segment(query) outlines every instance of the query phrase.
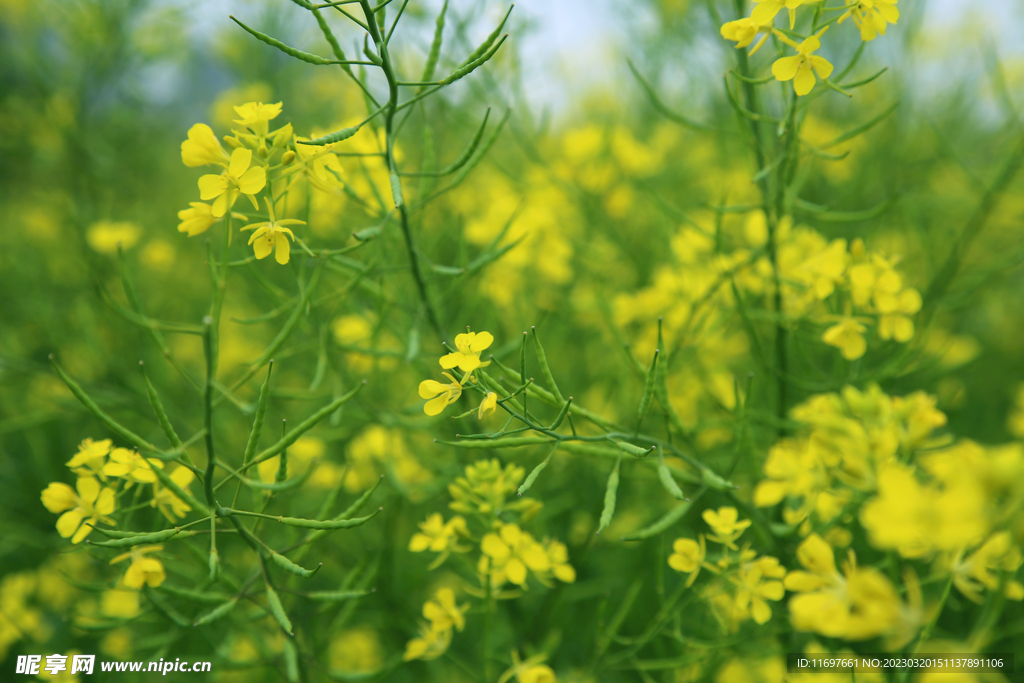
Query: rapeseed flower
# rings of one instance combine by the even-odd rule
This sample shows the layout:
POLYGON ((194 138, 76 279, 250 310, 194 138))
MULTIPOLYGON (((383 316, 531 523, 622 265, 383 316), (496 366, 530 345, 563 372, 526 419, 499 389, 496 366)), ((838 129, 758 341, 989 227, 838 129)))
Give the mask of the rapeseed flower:
POLYGON ((825 330, 821 338, 826 344, 840 349, 844 358, 852 361, 863 356, 867 349, 867 345, 864 335, 866 329, 864 325, 853 317, 847 316, 842 318, 839 322, 825 330))
POLYGON ((92 477, 82 477, 77 480, 75 490, 65 483, 53 482, 42 492, 41 498, 44 505, 51 513, 63 513, 56 523, 57 532, 64 538, 71 538, 73 544, 79 543, 87 537, 98 520, 110 525, 116 523, 109 516, 115 510, 115 498, 114 489, 107 487, 101 488, 100 482, 92 477))
POLYGON ((163 470, 163 463, 155 460, 151 462, 141 456, 138 452, 123 448, 115 448, 110 454, 108 463, 103 467, 103 475, 122 478, 127 482, 125 488, 129 488, 135 483, 152 483, 156 481, 157 477, 153 470, 154 466, 163 470))
POLYGON ((487 392, 478 409, 478 419, 482 420, 496 412, 497 402, 497 394, 494 392, 487 392))
POLYGON ((502 524, 497 533, 487 533, 481 541, 481 549, 485 557, 490 559, 490 573, 495 586, 509 581, 521 587, 525 587, 528 569, 536 573, 548 572, 551 568, 551 560, 543 546, 516 524, 502 524))
POLYGON ((478 368, 488 366, 491 361, 480 362, 480 353, 490 347, 493 342, 493 335, 487 332, 474 333, 468 332, 455 336, 456 351, 439 358, 439 362, 442 368, 449 369, 457 367, 464 372, 470 373, 478 368))
POLYGON ((212 212, 212 206, 202 202, 190 202, 190 208, 181 210, 177 214, 181 222, 178 226, 179 232, 187 233, 189 237, 204 233, 208 230, 211 225, 219 220, 212 212))
POLYGON ((434 552, 443 552, 451 550, 459 550, 458 541, 459 537, 468 537, 468 531, 464 517, 457 515, 445 522, 440 513, 433 513, 424 522, 418 523, 421 531, 414 534, 410 539, 409 550, 413 552, 421 552, 427 550, 434 552))
POLYGON ((801 5, 808 4, 817 0, 754 0, 757 5, 753 10, 751 16, 751 20, 759 24, 770 25, 779 11, 784 8, 788 9, 790 21, 790 30, 795 26, 796 9, 801 5))
POLYGON ((785 575, 785 569, 779 566, 776 558, 764 557, 759 561, 748 563, 741 568, 734 580, 737 586, 735 599, 737 609, 744 610, 749 609, 753 620, 760 625, 767 623, 773 614, 767 600, 776 601, 781 600, 785 592, 784 584, 777 579, 785 575))
POLYGON ((833 70, 833 65, 825 59, 813 53, 821 47, 819 38, 828 28, 827 26, 816 34, 797 44, 783 34, 776 32, 779 39, 797 50, 798 54, 794 56, 783 57, 775 61, 772 66, 772 74, 779 81, 794 80, 794 90, 797 96, 807 95, 813 88, 816 82, 815 75, 826 80, 833 70))
POLYGON ((470 608, 468 604, 461 606, 456 604, 454 592, 449 588, 442 588, 436 592, 434 599, 427 601, 423 607, 423 615, 430 623, 433 630, 454 629, 461 632, 465 626, 465 612, 470 608))
MULTIPOLYGON (((184 517, 191 508, 187 503, 176 496, 171 490, 162 486, 157 480, 153 485, 153 498, 151 502, 152 507, 156 507, 172 523, 177 522, 176 518, 184 517)), ((182 489, 186 490, 196 476, 188 467, 180 466, 169 474, 170 479, 182 489)))
POLYGON ((706 547, 704 535, 699 535, 700 543, 688 538, 677 538, 673 544, 673 552, 668 559, 669 566, 674 570, 691 575, 687 580, 687 586, 693 585, 699 573, 706 556, 706 547))
POLYGON ((183 163, 190 167, 197 167, 205 165, 219 165, 227 167, 229 161, 229 157, 209 126, 198 122, 190 128, 187 134, 188 139, 181 144, 181 154, 183 163))
POLYGON ((112 440, 108 439, 100 441, 94 441, 90 438, 86 438, 80 443, 78 452, 66 464, 74 473, 80 477, 96 476, 104 480, 102 473, 106 459, 112 448, 112 440))
POLYGON ((239 148, 233 151, 227 169, 220 175, 206 174, 199 179, 200 198, 206 201, 214 199, 211 212, 216 219, 223 216, 232 208, 240 193, 246 195, 257 210, 258 206, 254 195, 266 186, 266 172, 261 166, 251 166, 252 158, 251 150, 239 148))
POLYGON ((423 411, 429 416, 435 416, 441 413, 447 405, 455 402, 461 395, 463 387, 461 382, 448 373, 442 373, 450 382, 446 384, 430 379, 424 380, 419 384, 418 393, 421 398, 428 399, 423 411))
POLYGON ((885 35, 888 23, 896 24, 899 18, 899 11, 896 7, 898 0, 859 0, 852 4, 848 10, 839 19, 837 23, 841 23, 847 18, 851 18, 860 31, 863 42, 873 40, 879 35, 885 35))
POLYGON ((290 245, 288 238, 295 239, 294 233, 285 225, 305 225, 304 221, 293 219, 276 220, 272 202, 268 198, 266 202, 270 220, 242 227, 241 231, 254 230, 247 243, 253 246, 255 256, 259 261, 274 251, 276 260, 280 265, 288 264, 290 257, 290 245))
POLYGON ((250 102, 233 108, 240 118, 233 121, 248 128, 255 134, 261 137, 268 136, 269 121, 277 117, 281 112, 283 103, 267 104, 260 102, 250 102))
POLYGON ((738 513, 735 507, 723 507, 716 511, 708 509, 703 512, 702 516, 704 520, 714 531, 714 535, 709 536, 710 540, 724 545, 732 549, 736 549, 735 542, 751 524, 751 520, 738 520, 738 513))
POLYGON ((736 42, 737 49, 749 46, 759 33, 763 34, 749 54, 753 55, 763 46, 771 32, 771 21, 760 23, 749 17, 745 17, 737 20, 728 22, 722 25, 720 32, 723 38, 736 42))
POLYGON ((166 576, 162 563, 156 558, 146 557, 146 553, 157 552, 164 548, 160 545, 152 546, 135 546, 130 552, 119 555, 111 560, 109 564, 115 564, 130 558, 131 563, 124 576, 123 582, 126 587, 139 590, 145 585, 152 587, 157 587, 162 584, 166 576))

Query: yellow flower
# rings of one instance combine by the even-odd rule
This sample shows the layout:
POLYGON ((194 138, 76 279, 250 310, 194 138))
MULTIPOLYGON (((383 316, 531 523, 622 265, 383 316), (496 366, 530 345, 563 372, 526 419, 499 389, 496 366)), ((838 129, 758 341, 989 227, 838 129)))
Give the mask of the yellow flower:
POLYGON ((115 254, 119 247, 126 250, 135 245, 138 241, 142 232, 138 225, 129 221, 105 221, 97 221, 88 227, 86 234, 86 241, 93 250, 103 254, 115 254))
POLYGON ((163 565, 159 560, 144 555, 148 553, 162 550, 164 546, 156 545, 154 546, 136 546, 129 552, 118 556, 111 560, 109 564, 115 564, 131 557, 132 561, 124 577, 124 586, 137 590, 142 588, 145 583, 154 588, 161 585, 166 577, 163 565))
POLYGON ((786 81, 793 80, 795 93, 799 96, 807 95, 813 88, 816 82, 815 73, 822 79, 827 79, 833 70, 833 65, 822 57, 812 54, 821 47, 819 38, 827 30, 827 26, 816 34, 797 44, 783 34, 776 32, 777 36, 784 42, 798 50, 798 55, 780 58, 773 63, 772 72, 777 81, 786 81))
POLYGON ((268 134, 268 122, 278 116, 281 112, 283 103, 267 104, 260 102, 251 102, 233 108, 240 118, 233 121, 248 128, 255 134, 264 137, 268 134))
POLYGON ((896 5, 899 0, 859 0, 850 7, 839 19, 837 23, 842 23, 846 18, 851 17, 854 23, 859 29, 863 41, 872 41, 880 34, 884 36, 888 23, 896 24, 899 18, 899 11, 896 5))
POLYGON ((86 438, 80 443, 78 452, 65 464, 80 477, 95 476, 101 476, 106 459, 112 448, 112 441, 108 439, 96 442, 90 438, 86 438))
POLYGON ((465 612, 469 609, 469 605, 457 606, 454 593, 450 588, 442 588, 436 592, 434 599, 427 601, 423 607, 423 615, 430 623, 432 630, 437 631, 454 628, 460 632, 465 628, 465 612))
MULTIPOLYGON (((159 481, 154 483, 153 498, 151 502, 151 507, 157 507, 171 523, 176 521, 175 517, 184 517, 186 513, 191 510, 190 506, 179 498, 170 490, 161 486, 159 481)), ((170 473, 170 479, 185 491, 194 479, 194 473, 184 466, 180 466, 170 473)))
POLYGON ((766 600, 780 601, 786 592, 782 582, 777 580, 764 580, 771 575, 766 576, 765 568, 777 575, 779 569, 783 575, 786 571, 778 566, 778 561, 774 558, 764 557, 743 567, 735 580, 738 586, 736 594, 736 609, 745 610, 749 607, 752 618, 757 624, 762 625, 768 622, 772 615, 771 609, 766 600))
POLYGON ((505 671, 498 679, 497 683, 506 683, 515 677, 517 683, 557 683, 557 677, 553 670, 543 663, 547 656, 543 654, 535 655, 521 661, 518 652, 512 651, 512 667, 505 671))
POLYGON ((124 448, 116 448, 111 452, 109 462, 103 467, 103 474, 110 476, 124 478, 128 482, 125 488, 130 488, 133 483, 154 483, 158 478, 153 471, 153 465, 163 470, 163 463, 158 461, 149 462, 137 452, 124 448))
POLYGON ((790 24, 791 30, 795 25, 796 7, 816 1, 817 0, 754 0, 757 5, 752 12, 751 19, 758 24, 766 25, 770 25, 779 11, 784 7, 789 10, 790 24))
POLYGON ((552 562, 544 549, 531 535, 522 531, 517 524, 502 524, 497 534, 489 533, 484 536, 481 543, 481 550, 492 562, 491 573, 495 584, 500 585, 507 580, 519 586, 525 586, 528 568, 536 573, 550 571, 552 562))
POLYGON ((410 540, 409 547, 410 552, 421 552, 427 550, 434 552, 442 552, 452 549, 457 549, 457 540, 459 536, 468 537, 468 531, 464 517, 457 515, 445 523, 440 513, 435 513, 419 524, 421 531, 414 534, 410 540))
POLYGON ((762 47, 770 34, 770 23, 759 23, 750 18, 742 18, 737 20, 728 22, 722 25, 720 32, 723 38, 736 42, 737 49, 749 46, 759 32, 764 34, 748 54, 752 55, 762 47))
POLYGON ((53 482, 42 492, 41 499, 45 507, 53 514, 64 512, 55 524, 59 534, 65 538, 71 537, 72 543, 77 544, 87 537, 98 520, 113 526, 114 520, 107 516, 115 510, 115 499, 114 490, 110 488, 102 488, 98 480, 92 477, 82 477, 77 480, 76 487, 77 491, 66 484, 53 482))
POLYGON ((140 593, 135 590, 126 590, 121 584, 112 589, 104 591, 101 597, 101 611, 103 615, 111 617, 130 619, 138 615, 140 611, 139 599, 140 593))
POLYGON ((178 231, 186 233, 191 237, 202 233, 208 230, 213 223, 217 222, 218 218, 213 216, 212 211, 212 207, 208 204, 201 202, 190 202, 190 208, 179 211, 177 215, 181 222, 178 226, 178 231))
POLYGON ((451 375, 447 373, 441 373, 449 380, 449 384, 444 384, 435 380, 430 379, 422 381, 419 385, 418 392, 420 397, 428 400, 424 407, 424 412, 429 416, 435 416, 441 413, 446 406, 458 400, 462 392, 462 384, 451 375))
MULTIPOLYGON (((1012 577, 1024 562, 1019 546, 1014 545, 1010 532, 1002 531, 991 535, 983 545, 962 561, 958 558, 953 564, 953 581, 958 590, 971 600, 979 604, 983 602, 981 594, 982 589, 995 590, 999 585, 999 571, 1005 571, 1012 577)), ((1004 589, 1006 596, 1015 600, 1021 600, 1022 587, 1020 582, 1010 578, 1004 589)))
POLYGON ((226 171, 220 175, 207 174, 201 177, 198 182, 201 200, 214 200, 211 213, 216 218, 223 217, 234 204, 240 193, 248 196, 254 207, 259 208, 253 195, 263 189, 266 184, 266 172, 261 166, 250 167, 252 158, 251 150, 239 148, 233 151, 226 171))
POLYGON ((702 517, 715 533, 708 538, 736 550, 734 543, 751 524, 751 520, 738 520, 738 513, 735 507, 722 507, 717 512, 709 509, 703 512, 702 517))
POLYGON ((247 243, 253 246, 256 258, 260 260, 269 255, 271 251, 275 251, 275 258, 278 263, 283 265, 289 263, 290 253, 290 244, 286 236, 295 239, 293 232, 284 225, 305 225, 304 221, 293 219, 276 220, 272 203, 268 198, 267 203, 270 221, 253 224, 242 228, 242 231, 255 230, 247 243))
POLYGON ((482 420, 487 417, 496 412, 497 400, 497 394, 494 392, 488 392, 480 405, 478 411, 478 419, 482 420))
POLYGON ((894 587, 884 575, 872 568, 858 568, 851 550, 843 575, 837 571, 832 548, 817 534, 810 534, 798 548, 796 557, 806 571, 798 570, 791 571, 785 576, 784 585, 787 590, 800 593, 789 602, 789 609, 794 628, 800 631, 813 631, 825 636, 843 638, 850 640, 864 640, 886 633, 895 623, 900 613, 901 605, 894 587))
POLYGON ((205 124, 199 123, 192 126, 187 134, 188 139, 181 144, 181 154, 183 163, 191 168, 206 165, 217 165, 226 166, 229 159, 226 153, 210 127, 205 124))
POLYGON ((551 567, 551 571, 556 578, 561 581, 567 583, 573 583, 576 578, 576 571, 568 562, 568 554, 567 547, 561 541, 553 540, 546 540, 546 550, 551 567))
POLYGON ((668 561, 669 566, 677 571, 690 574, 686 586, 692 585, 697 578, 706 555, 706 546, 704 536, 699 535, 700 543, 687 538, 677 538, 673 545, 673 554, 669 556, 668 561))
POLYGON ((920 311, 922 304, 922 298, 918 291, 912 288, 902 290, 886 309, 879 308, 880 314, 878 333, 881 339, 893 339, 906 344, 914 335, 914 322, 908 317, 920 311))
POLYGON ((863 336, 866 328, 853 317, 844 317, 836 324, 826 330, 822 336, 822 340, 827 344, 840 349, 844 358, 851 361, 861 357, 866 352, 867 344, 863 336))
POLYGON ((438 658, 446 652, 451 642, 452 634, 452 629, 434 630, 430 625, 420 624, 420 636, 411 640, 407 643, 406 650, 403 656, 404 661, 410 661, 414 659, 432 660, 438 658))
POLYGON ((487 332, 475 333, 469 332, 455 336, 455 343, 458 350, 442 357, 439 361, 442 368, 449 369, 457 367, 464 372, 469 373, 480 367, 486 367, 490 362, 481 362, 479 357, 480 353, 489 347, 493 342, 493 336, 487 332))

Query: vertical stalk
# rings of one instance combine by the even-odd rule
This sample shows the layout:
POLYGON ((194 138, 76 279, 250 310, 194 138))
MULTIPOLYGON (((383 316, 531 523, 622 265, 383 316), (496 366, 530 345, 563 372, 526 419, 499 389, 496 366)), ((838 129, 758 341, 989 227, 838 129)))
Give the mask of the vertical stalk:
POLYGON ((410 261, 412 273, 432 327, 440 339, 445 338, 436 312, 428 296, 411 230, 406 203, 402 198, 401 183, 393 151, 394 147, 394 119, 398 104, 398 80, 392 64, 386 42, 381 35, 372 9, 367 0, 358 0, 365 16, 368 30, 381 58, 381 67, 387 80, 389 89, 389 98, 386 104, 385 125, 386 158, 392 185, 397 186, 398 192, 394 198, 399 211, 404 240, 410 261))
MULTIPOLYGON (((792 126, 795 121, 795 95, 787 123, 787 140, 784 152, 787 156, 777 173, 777 190, 774 203, 771 199, 771 192, 767 176, 760 178, 758 185, 762 195, 762 205, 768 226, 768 255, 772 267, 774 288, 773 305, 776 314, 775 335, 775 370, 777 386, 777 402, 776 411, 780 420, 784 420, 788 409, 788 387, 787 383, 788 369, 787 332, 782 322, 783 310, 781 287, 778 264, 778 225, 784 214, 789 159, 796 136, 792 126)), ((761 109, 751 74, 747 52, 742 48, 736 50, 739 71, 743 77, 742 88, 747 109, 760 116, 761 109)), ((749 120, 754 141, 755 161, 759 170, 766 166, 765 138, 760 120, 749 120)), ((737 16, 744 16, 744 0, 736 0, 737 16)), ((778 431, 780 436, 785 433, 785 428, 780 426, 778 431)))

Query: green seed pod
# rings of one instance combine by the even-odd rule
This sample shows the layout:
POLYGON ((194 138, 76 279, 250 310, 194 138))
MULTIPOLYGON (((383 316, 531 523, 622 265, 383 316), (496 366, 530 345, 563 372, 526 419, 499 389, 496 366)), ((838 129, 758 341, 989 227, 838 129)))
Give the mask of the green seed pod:
POLYGON ((294 636, 292 625, 285 611, 277 593, 268 582, 266 585, 266 595, 269 608, 272 614, 285 632, 290 636, 294 636))
POLYGON ((566 401, 555 420, 549 428, 549 430, 554 430, 558 428, 564 420, 569 411, 573 398, 570 396, 566 401))
POLYGON ((363 52, 369 61, 376 65, 380 66, 383 64, 382 59, 378 54, 369 48, 368 41, 368 35, 364 35, 364 43, 363 52))
POLYGON ((619 441, 614 441, 615 445, 624 452, 637 458, 646 458, 657 447, 653 446, 649 449, 645 449, 630 443, 619 441))
POLYGON ((399 176, 395 173, 390 173, 390 183, 394 204, 396 208, 400 208, 403 204, 403 199, 401 183, 399 176))
POLYGON ((672 497, 681 500, 688 500, 674 479, 669 469, 665 463, 663 456, 660 456, 657 470, 659 478, 663 486, 672 497))
POLYGON ((119 548, 132 547, 138 545, 160 543, 169 539, 181 532, 181 528, 176 527, 152 533, 141 533, 126 537, 115 539, 108 541, 90 542, 90 544, 98 547, 119 548))
POLYGON ((184 628, 191 625, 189 621, 176 610, 164 601, 162 597, 150 586, 144 584, 143 589, 146 596, 153 605, 177 626, 184 628))
POLYGON ((488 36, 466 59, 461 66, 465 66, 482 57, 488 50, 500 34, 515 4, 512 4, 500 23, 488 36))
POLYGON ((369 500, 372 495, 380 485, 385 478, 382 474, 371 488, 366 491, 344 511, 336 519, 349 519, 363 507, 369 500))
MULTIPOLYGON (((523 384, 527 381, 526 370, 526 344, 528 333, 524 331, 522 342, 520 349, 520 380, 523 384)), ((506 372, 510 372, 507 369, 506 372)))
POLYGON ((209 578, 211 582, 217 580, 220 574, 220 567, 219 554, 215 547, 211 547, 208 560, 209 578))
POLYGON ((549 366, 545 353, 535 327, 531 327, 533 334, 534 348, 540 368, 541 374, 552 393, 560 405, 564 404, 565 400, 561 395, 549 366))
POLYGON ((320 56, 298 50, 287 45, 265 34, 255 30, 245 25, 234 17, 229 15, 229 18, 249 33, 262 42, 274 47, 288 55, 305 62, 316 65, 326 65, 332 62, 320 56))
POLYGON ((656 349, 654 355, 652 362, 646 377, 644 391, 638 411, 638 424, 642 422, 651 403, 654 393, 656 382, 660 349, 656 349))
POLYGON ((713 489, 719 491, 734 490, 740 487, 722 477, 706 467, 702 469, 702 478, 703 482, 713 489))
POLYGON ((300 683, 300 675, 298 659, 296 648, 292 640, 285 640, 283 648, 286 676, 289 683, 300 683))
POLYGON ((617 489, 619 484, 620 472, 620 466, 622 457, 620 453, 614 467, 607 480, 604 504, 596 534, 600 534, 604 529, 608 527, 614 514, 617 500, 617 489))
POLYGON ((471 139, 468 145, 457 159, 440 171, 442 175, 452 173, 458 170, 470 159, 477 148, 482 138, 485 131, 490 112, 490 107, 488 107, 483 120, 471 139))
POLYGON ((346 64, 347 59, 344 52, 319 9, 311 6, 311 10, 325 38, 330 46, 337 61, 342 62, 341 67, 351 75, 352 73, 350 65, 346 64))
POLYGON ((356 126, 348 127, 322 137, 307 141, 298 141, 298 144, 321 146, 338 142, 345 140, 355 135, 360 129, 362 124, 356 126))
POLYGON ((532 470, 523 483, 517 490, 517 495, 521 497, 526 492, 531 488, 542 471, 546 468, 560 443, 556 441, 554 446, 548 456, 532 470))
POLYGON ((552 440, 544 437, 514 437, 510 438, 502 438, 490 440, 468 440, 453 442, 438 440, 439 444, 471 449, 492 449, 508 447, 514 447, 531 446, 541 444, 550 444, 552 440))
POLYGON ((477 68, 487 62, 497 51, 507 37, 507 33, 489 50, 479 58, 469 62, 464 66, 454 71, 438 83, 441 85, 448 85, 470 74, 477 68))
POLYGON ((194 626, 201 626, 206 625, 223 617, 232 611, 238 602, 238 598, 231 598, 230 600, 215 608, 211 611, 197 618, 193 623, 194 626))
POLYGON ((203 592, 181 588, 164 582, 159 586, 158 590, 177 597, 198 602, 216 604, 220 604, 231 599, 230 596, 220 592, 203 592))
POLYGON ((382 509, 382 508, 367 516, 350 519, 316 520, 288 517, 277 517, 276 520, 281 523, 292 526, 303 528, 329 530, 353 528, 364 524, 377 515, 382 509))
MULTIPOLYGON (((148 398, 160 425, 172 446, 175 448, 181 448, 182 443, 171 424, 161 401, 145 370, 144 362, 139 360, 139 366, 143 376, 146 385, 148 398)), ((184 458, 188 458, 187 454, 184 454, 184 458)))
POLYGON ((448 0, 444 0, 441 12, 436 19, 434 36, 432 42, 420 81, 423 82, 429 82, 433 77, 440 54, 443 38, 443 31, 445 24, 445 17, 448 5, 448 0))
POLYGON ((304 578, 310 578, 316 574, 322 566, 322 563, 318 564, 316 568, 312 570, 308 570, 293 562, 286 557, 276 552, 271 551, 271 560, 280 567, 291 573, 304 578))
POLYGON ((316 591, 308 593, 306 597, 314 600, 328 602, 338 602, 353 599, 370 595, 372 591, 364 590, 339 590, 337 591, 316 591))

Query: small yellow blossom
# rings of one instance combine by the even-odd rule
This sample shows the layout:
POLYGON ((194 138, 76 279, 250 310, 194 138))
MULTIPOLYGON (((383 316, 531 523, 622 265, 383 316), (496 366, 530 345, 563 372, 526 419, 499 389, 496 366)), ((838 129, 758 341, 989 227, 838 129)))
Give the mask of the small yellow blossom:
POLYGON ((268 198, 267 203, 270 221, 262 222, 243 227, 241 231, 254 230, 247 244, 254 246, 255 257, 260 261, 274 251, 276 261, 283 265, 288 263, 290 258, 290 245, 288 238, 295 239, 293 232, 285 225, 305 225, 304 221, 293 219, 276 220, 272 203, 268 198))
POLYGON ((119 248, 127 250, 137 243, 142 233, 141 229, 136 223, 128 221, 110 221, 104 220, 91 224, 86 232, 86 240, 90 247, 98 253, 107 254, 116 254, 119 248))
POLYGON ((228 156, 210 127, 205 124, 199 123, 192 126, 187 133, 188 139, 181 144, 181 154, 183 163, 190 167, 197 167, 205 165, 220 165, 226 167, 229 160, 228 156))
POLYGON ((160 545, 153 546, 136 546, 129 552, 118 556, 111 560, 110 564, 118 563, 131 557, 131 563, 124 577, 124 585, 129 588, 139 590, 145 585, 156 587, 162 584, 166 576, 162 563, 156 558, 146 557, 146 553, 157 552, 164 548, 160 545))
POLYGON ((480 353, 490 347, 493 342, 493 335, 487 332, 474 333, 470 332, 456 335, 455 342, 457 350, 442 357, 439 361, 442 368, 449 369, 457 367, 464 372, 470 373, 478 368, 488 366, 490 362, 480 362, 480 353))
MULTIPOLYGON (((762 625, 770 620, 772 612, 767 600, 776 601, 781 600, 785 593, 785 589, 782 582, 774 579, 764 571, 766 567, 770 570, 781 570, 782 575, 786 571, 778 566, 778 561, 774 558, 761 558, 762 562, 753 562, 741 568, 735 580, 738 586, 736 594, 736 609, 745 611, 749 607, 752 618, 757 624, 762 625)), ((776 578, 780 572, 775 571, 776 578)))
MULTIPOLYGON (((183 517, 191 508, 187 503, 179 498, 170 490, 164 487, 158 481, 154 483, 153 498, 150 505, 158 508, 170 522, 175 522, 177 517, 183 517)), ((169 474, 171 480, 185 491, 196 477, 191 470, 182 465, 169 474)))
POLYGON ((201 177, 198 182, 201 197, 204 201, 215 200, 212 206, 212 215, 218 218, 224 216, 233 206, 240 193, 246 195, 258 210, 258 205, 253 195, 262 190, 266 184, 266 171, 260 166, 251 166, 252 156, 251 150, 240 148, 233 150, 227 170, 220 175, 207 174, 201 177))
POLYGON ((498 533, 489 533, 484 536, 481 543, 481 551, 492 561, 491 574, 496 585, 500 585, 507 580, 519 586, 524 586, 527 578, 527 569, 540 573, 550 571, 551 561, 543 546, 516 524, 502 524, 498 533))
POLYGON ((97 476, 101 478, 106 459, 112 448, 112 441, 108 439, 100 441, 94 441, 90 438, 86 438, 79 444, 79 451, 65 464, 80 477, 97 476))
POLYGON ((190 208, 179 211, 177 215, 181 222, 178 226, 178 232, 187 233, 189 237, 197 235, 206 232, 213 223, 217 222, 218 218, 213 215, 211 205, 201 202, 190 202, 190 208))
POLYGON ((800 6, 817 0, 754 0, 757 5, 752 12, 751 19, 758 24, 766 25, 770 25, 779 11, 785 7, 789 11, 790 23, 790 30, 795 26, 795 21, 796 9, 800 6))
POLYGON ((827 344, 840 349, 844 358, 851 361, 863 356, 867 348, 867 343, 863 336, 866 330, 865 326, 852 317, 845 317, 822 334, 822 340, 827 344))
POLYGON ((430 623, 433 630, 438 631, 446 629, 454 629, 461 632, 465 626, 465 612, 470 608, 468 604, 461 606, 456 604, 454 592, 449 588, 443 588, 438 590, 433 599, 426 602, 423 607, 423 615, 430 623))
MULTIPOLYGON (((565 583, 573 583, 576 578, 576 571, 568 562, 568 552, 567 548, 564 544, 556 540, 550 539, 545 541, 545 549, 549 559, 552 574, 559 580, 565 583)), ((539 578, 545 578, 539 575, 539 578)))
POLYGON ((833 65, 825 59, 813 53, 821 47, 819 37, 827 30, 827 26, 816 34, 797 44, 783 34, 776 32, 777 36, 784 42, 798 50, 798 55, 780 58, 772 64, 772 73, 778 81, 786 81, 793 80, 795 93, 799 96, 807 95, 813 88, 816 82, 815 73, 822 79, 827 79, 834 69, 833 65))
POLYGON ((101 488, 100 482, 91 476, 77 479, 76 490, 64 483, 52 482, 42 493, 41 499, 45 507, 52 513, 63 513, 56 523, 57 532, 64 538, 71 538, 73 543, 79 543, 88 536, 97 520, 113 526, 114 520, 108 516, 115 510, 115 497, 114 490, 110 488, 101 488))
POLYGON ((264 137, 268 134, 269 121, 277 117, 281 112, 283 103, 267 104, 260 102, 251 102, 233 108, 240 118, 233 121, 248 128, 256 135, 264 137))
POLYGON ((749 54, 753 55, 763 46, 771 32, 770 28, 771 22, 765 23, 758 23, 751 18, 746 17, 737 20, 728 22, 722 25, 720 32, 723 38, 738 43, 734 46, 738 49, 750 46, 759 32, 763 34, 749 54))
POLYGON ((482 420, 496 412, 497 402, 497 394, 494 392, 488 392, 480 404, 478 411, 478 419, 482 420))
POLYGON ((409 550, 413 552, 421 552, 427 550, 434 552, 441 552, 458 548, 457 542, 459 537, 468 537, 469 533, 464 518, 458 515, 451 518, 448 522, 444 522, 442 515, 438 513, 433 513, 423 522, 419 524, 421 531, 414 534, 410 540, 409 550))
POLYGON ((461 395, 463 387, 461 383, 448 373, 442 373, 449 381, 448 385, 434 380, 428 379, 421 382, 418 389, 419 396, 428 400, 424 407, 424 412, 429 416, 435 416, 441 413, 447 405, 455 402, 461 395))
POLYGON ((851 18, 860 31, 863 41, 870 41, 875 39, 879 34, 884 36, 888 23, 896 24, 899 18, 899 11, 896 5, 899 0, 858 0, 839 19, 837 23, 842 23, 847 17, 851 18))
POLYGON ((406 650, 403 656, 404 661, 410 661, 416 659, 430 660, 438 658, 446 652, 451 642, 452 636, 452 629, 445 629, 440 631, 434 630, 429 624, 421 624, 419 637, 411 639, 406 646, 406 650))
POLYGON ((706 547, 704 535, 699 535, 700 543, 688 538, 682 538, 676 539, 673 545, 673 552, 668 559, 668 563, 671 568, 680 572, 690 574, 686 586, 692 585, 696 579, 706 556, 706 547))
POLYGON ((922 308, 922 298, 918 291, 912 288, 906 288, 884 309, 880 306, 878 311, 882 314, 879 320, 878 334, 881 339, 892 339, 904 343, 908 342, 914 335, 914 322, 908 317, 915 314, 922 308))
POLYGON ((133 483, 153 483, 158 479, 153 470, 153 466, 163 470, 163 463, 155 460, 151 462, 142 457, 138 452, 123 448, 116 448, 111 452, 109 462, 103 468, 104 475, 123 478, 127 481, 126 488, 130 488, 133 483))
MULTIPOLYGON (((999 571, 1006 571, 1011 578, 1024 562, 1020 548, 1014 543, 1010 534, 1004 530, 992 535, 976 550, 966 558, 953 562, 953 583, 964 596, 979 604, 983 602, 981 594, 982 589, 995 590, 999 587, 999 571)), ((1017 579, 1009 578, 1004 589, 1006 597, 1015 600, 1021 600, 1024 595, 1024 587, 1017 579)))
POLYGON ((709 509, 703 512, 702 517, 715 533, 708 538, 735 550, 734 543, 751 524, 751 520, 738 520, 738 513, 735 507, 722 507, 717 512, 709 509))

